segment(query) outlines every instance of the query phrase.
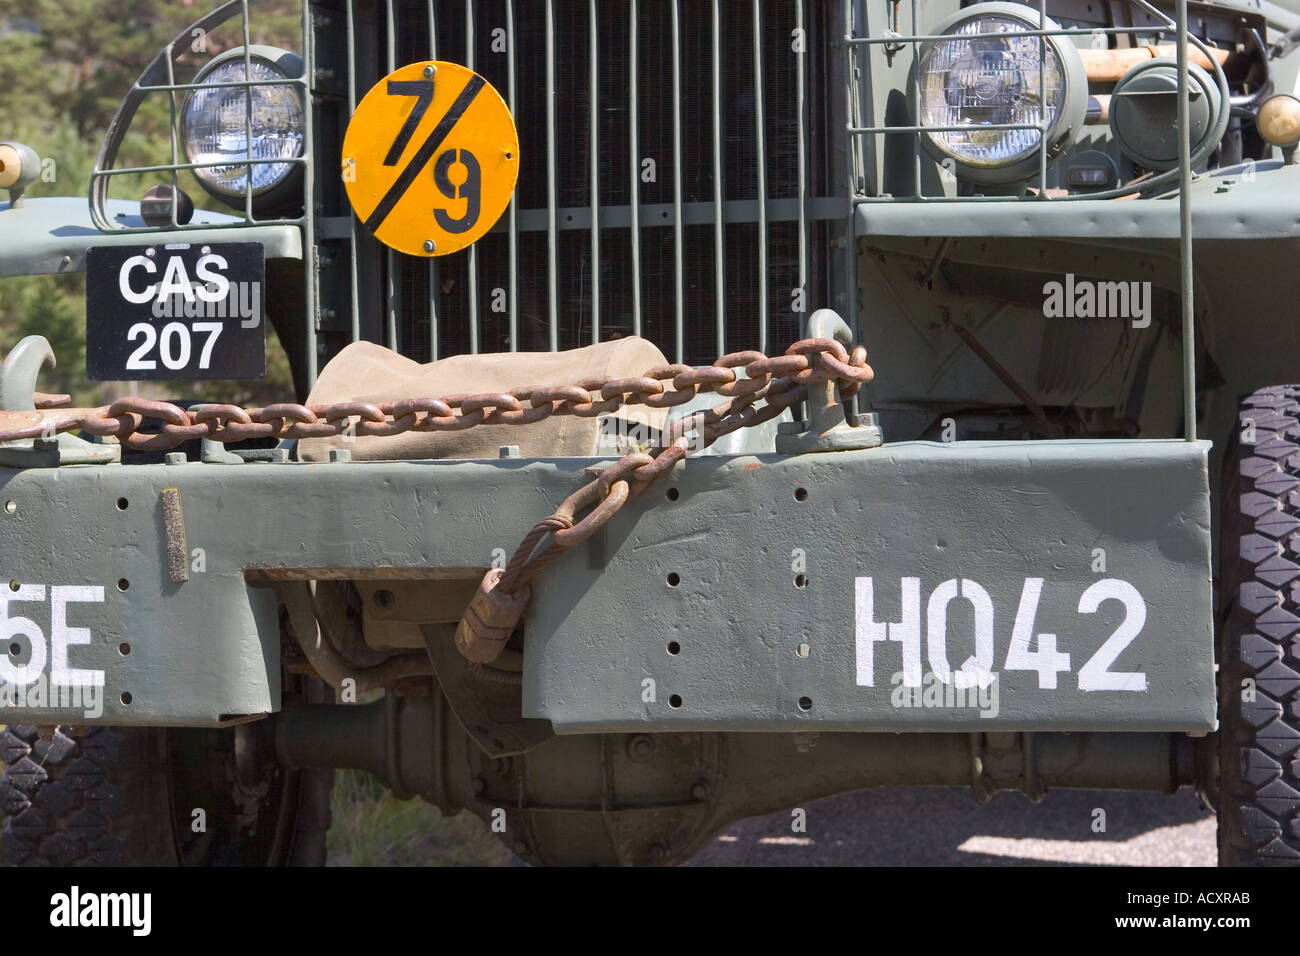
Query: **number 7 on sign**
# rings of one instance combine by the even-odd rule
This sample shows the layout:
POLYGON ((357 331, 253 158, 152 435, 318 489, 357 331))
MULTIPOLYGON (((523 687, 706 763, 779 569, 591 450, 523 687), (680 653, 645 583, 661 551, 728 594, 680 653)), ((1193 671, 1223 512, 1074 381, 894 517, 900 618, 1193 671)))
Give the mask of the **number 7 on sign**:
POLYGON ((396 81, 390 79, 387 83, 387 92, 389 96, 405 96, 417 98, 414 107, 405 120, 391 146, 383 162, 386 167, 396 165, 430 105, 434 94, 434 80, 396 81))
POLYGON ((427 257, 452 254, 474 243, 497 222, 510 203, 519 175, 519 137, 505 100, 482 76, 463 66, 445 61, 410 62, 377 82, 358 103, 343 138, 342 165, 344 186, 357 218, 380 242, 406 255, 427 257))

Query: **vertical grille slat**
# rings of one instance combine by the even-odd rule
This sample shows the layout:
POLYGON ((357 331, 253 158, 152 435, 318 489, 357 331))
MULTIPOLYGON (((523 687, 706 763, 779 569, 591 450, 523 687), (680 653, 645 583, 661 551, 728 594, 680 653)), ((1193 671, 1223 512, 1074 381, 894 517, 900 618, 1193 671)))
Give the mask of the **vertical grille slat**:
MULTIPOLYGON (((830 156, 844 150, 845 131, 823 101, 844 78, 842 25, 852 19, 852 0, 354 0, 348 3, 347 109, 391 69, 428 58, 461 63, 484 75, 506 98, 519 129, 522 172, 512 203, 492 231, 468 250, 428 260, 387 250, 353 220, 349 271, 351 324, 338 327, 345 337, 383 340, 419 362, 465 352, 571 348, 629 335, 645 335, 674 360, 700 365, 731 349, 781 350, 799 335, 798 289, 806 311, 825 305, 852 253, 831 254, 820 247, 836 234, 825 226, 849 205, 841 164, 832 180, 830 156)), ((334 337, 326 351, 337 351, 344 340, 334 337)))
MULTIPOLYGON (((469 351, 475 354, 479 352, 480 319, 479 314, 479 287, 478 250, 477 245, 471 245, 467 251, 467 295, 469 306, 469 351)), ((472 70, 476 68, 475 31, 475 0, 465 0, 465 65, 472 70)))
POLYGON ((712 0, 711 7, 712 45, 711 56, 713 172, 712 191, 714 207, 714 278, 716 351, 720 355, 727 351, 726 338, 725 227, 723 209, 725 185, 722 163, 722 83, 721 0, 712 0))
POLYGON ((638 74, 639 69, 638 38, 639 13, 637 0, 629 0, 627 32, 629 37, 627 46, 629 59, 628 74, 628 85, 629 191, 631 222, 629 237, 631 257, 630 273, 632 284, 632 335, 642 335, 642 263, 640 238, 641 228, 640 211, 641 195, 638 74))
POLYGON ((548 297, 547 320, 548 348, 552 351, 558 350, 558 328, 559 318, 558 295, 558 272, 560 265, 559 257, 556 167, 556 86, 554 17, 553 0, 545 0, 545 32, 546 108, 547 126, 546 137, 547 213, 547 259, 549 270, 547 279, 548 297))
MULTIPOLYGON (((393 350, 400 350, 402 346, 397 330, 401 315, 403 295, 403 275, 406 270, 399 254, 390 248, 386 252, 386 282, 387 286, 385 342, 393 350)), ((385 0, 386 58, 386 70, 390 73, 398 66, 398 55, 395 11, 394 7, 398 0, 385 0)))
MULTIPOLYGON (((803 55, 796 55, 796 158, 799 217, 798 222, 798 288, 803 296, 808 296, 811 291, 808 286, 809 272, 808 268, 807 177, 807 160, 804 130, 807 122, 805 106, 806 76, 805 62, 808 46, 803 8, 804 0, 794 0, 796 35, 804 38, 803 55)), ((851 295, 856 297, 856 290, 851 290, 851 295)))
MULTIPOLYGON (((431 361, 439 359, 440 290, 440 272, 438 259, 434 258, 427 261, 425 298, 428 304, 428 324, 426 336, 427 346, 427 359, 431 361)), ((425 17, 425 25, 427 37, 427 54, 430 59, 437 60, 438 54, 436 15, 435 9, 436 0, 426 0, 425 17)), ((414 316, 412 324, 418 323, 418 316, 414 316)), ((417 360, 422 360, 420 356, 410 355, 417 360)))
MULTIPOLYGON (((350 227, 352 243, 352 254, 348 256, 350 284, 349 288, 350 302, 350 333, 351 341, 361 340, 361 311, 359 265, 360 226, 355 216, 351 220, 350 227)), ((345 15, 348 105, 349 115, 354 112, 358 101, 356 52, 358 47, 353 5, 345 4, 345 15)))
MULTIPOLYGON (((589 94, 589 132, 590 206, 593 211, 590 229, 590 241, 592 265, 591 276, 592 343, 599 343, 601 334, 601 275, 602 261, 600 239, 600 166, 601 160, 599 126, 600 112, 599 96, 589 94)), ((599 55, 600 38, 597 0, 589 0, 589 89, 597 92, 600 88, 599 55)))
POLYGON ((766 164, 767 160, 766 139, 765 80, 763 66, 763 11, 762 0, 753 0, 753 79, 756 192, 759 206, 757 271, 759 284, 757 349, 766 353, 768 329, 768 220, 766 164))
MULTIPOLYGON (((508 334, 510 351, 517 351, 519 347, 518 228, 518 201, 517 196, 511 202, 507 210, 508 222, 508 334)), ((517 98, 517 66, 514 0, 505 0, 505 9, 508 65, 507 102, 513 114, 516 110, 517 98)))
POLYGON ((685 240, 683 214, 683 196, 681 92, 681 61, 680 0, 671 0, 672 112, 673 173, 672 178, 673 193, 674 273, 674 325, 673 360, 676 364, 685 361, 684 319, 685 309, 685 240))

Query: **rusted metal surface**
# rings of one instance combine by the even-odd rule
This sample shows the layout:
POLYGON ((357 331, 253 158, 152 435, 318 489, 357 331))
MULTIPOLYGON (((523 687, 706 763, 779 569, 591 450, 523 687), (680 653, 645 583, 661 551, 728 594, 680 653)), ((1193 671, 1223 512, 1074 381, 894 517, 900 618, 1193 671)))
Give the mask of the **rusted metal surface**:
POLYGON ((388 686, 401 679, 432 676, 432 666, 426 654, 400 654, 388 658, 378 665, 366 667, 356 667, 345 661, 338 649, 338 640, 332 633, 331 624, 320 611, 309 583, 282 583, 277 588, 278 600, 288 610, 290 630, 314 671, 318 676, 336 690, 360 693, 388 686))
POLYGON ((481 664, 489 663, 498 657, 517 626, 531 596, 531 590, 526 584, 512 592, 504 592, 498 587, 503 573, 500 569, 492 569, 485 576, 477 591, 471 599, 456 629, 455 638, 456 647, 467 660, 481 664))
POLYGON ((467 575, 481 577, 484 568, 432 567, 392 567, 382 566, 350 567, 291 567, 250 564, 242 572, 247 583, 254 586, 270 585, 278 582, 331 580, 338 581, 426 581, 437 582, 461 579, 467 575))
POLYGON ((160 497, 164 520, 169 578, 172 583, 180 584, 189 580, 189 556, 186 538, 181 490, 177 487, 168 487, 163 489, 160 497))
MULTIPOLYGON (((1176 56, 1177 48, 1176 44, 1161 44, 1122 49, 1093 49, 1081 47, 1079 53, 1085 67, 1086 74, 1090 82, 1117 82, 1133 65, 1154 58, 1176 56)), ((1189 50, 1190 62, 1204 69, 1213 70, 1216 62, 1221 65, 1227 61, 1231 51, 1226 49, 1212 51, 1214 60, 1193 46, 1189 50)))

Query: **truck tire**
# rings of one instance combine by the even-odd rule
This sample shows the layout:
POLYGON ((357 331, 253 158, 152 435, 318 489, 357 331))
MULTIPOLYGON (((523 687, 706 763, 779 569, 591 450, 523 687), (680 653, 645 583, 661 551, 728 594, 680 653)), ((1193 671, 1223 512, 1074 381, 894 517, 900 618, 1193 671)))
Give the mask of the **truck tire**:
POLYGON ((0 840, 0 865, 324 865, 332 771, 286 771, 265 764, 250 782, 245 758, 242 773, 235 752, 240 743, 257 737, 251 724, 225 730, 95 727, 80 730, 65 726, 42 729, 12 725, 0 733, 0 754, 5 766, 0 788, 0 811, 7 816, 0 840))
POLYGON ((1218 849, 1220 866, 1300 864, 1300 386, 1274 386, 1250 394, 1240 404, 1238 430, 1230 437, 1225 458, 1220 546, 1219 712, 1218 849))

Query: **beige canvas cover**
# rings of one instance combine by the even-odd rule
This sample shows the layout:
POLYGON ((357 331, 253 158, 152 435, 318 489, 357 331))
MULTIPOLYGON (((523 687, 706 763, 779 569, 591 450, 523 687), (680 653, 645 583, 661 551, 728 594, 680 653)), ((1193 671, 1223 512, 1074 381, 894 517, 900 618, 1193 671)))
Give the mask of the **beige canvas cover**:
MULTIPOLYGON (((590 377, 620 378, 639 375, 668 361, 656 346, 640 337, 626 337, 569 351, 498 353, 453 356, 424 365, 369 341, 350 344, 325 366, 309 396, 308 405, 347 401, 385 402, 418 397, 439 398, 456 394, 502 392, 521 386, 569 385, 590 377)), ((332 449, 349 449, 354 460, 374 460, 496 458, 501 445, 518 445, 523 457, 581 457, 595 454, 599 435, 599 419, 562 415, 526 425, 482 425, 458 432, 409 432, 392 437, 354 436, 348 442, 341 436, 300 440, 299 455, 305 461, 325 461, 332 449)), ((639 405, 626 407, 614 414, 659 428, 667 412, 639 405)))

